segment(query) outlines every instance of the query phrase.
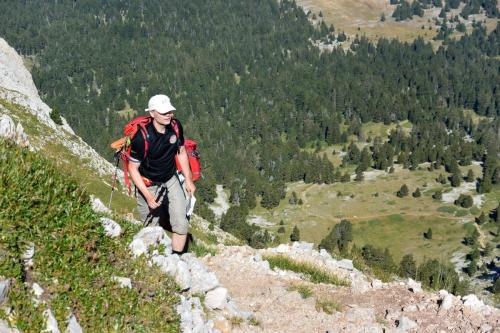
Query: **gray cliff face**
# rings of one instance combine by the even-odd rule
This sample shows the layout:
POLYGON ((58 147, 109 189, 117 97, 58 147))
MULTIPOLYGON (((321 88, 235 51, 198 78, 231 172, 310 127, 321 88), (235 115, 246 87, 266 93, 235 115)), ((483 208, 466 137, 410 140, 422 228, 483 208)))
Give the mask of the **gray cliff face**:
POLYGON ((61 126, 56 125, 50 117, 51 108, 41 100, 31 75, 24 65, 22 58, 16 52, 4 39, 0 38, 0 99, 9 104, 15 105, 15 108, 0 102, 0 118, 2 125, 0 129, 0 135, 14 140, 23 145, 27 145, 34 150, 42 150, 47 142, 53 142, 63 147, 81 160, 83 165, 92 168, 100 177, 114 173, 114 167, 102 157, 79 137, 74 132, 63 117, 61 126), (35 117, 27 117, 26 113, 35 117), (18 131, 12 129, 20 129, 18 131))

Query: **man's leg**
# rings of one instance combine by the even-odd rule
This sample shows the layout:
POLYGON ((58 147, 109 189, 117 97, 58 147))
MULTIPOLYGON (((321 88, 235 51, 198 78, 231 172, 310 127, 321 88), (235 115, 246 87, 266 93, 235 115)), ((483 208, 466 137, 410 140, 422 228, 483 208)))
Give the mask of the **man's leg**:
MULTIPOLYGON (((142 194, 139 190, 135 189, 135 193, 137 202, 137 209, 144 227, 151 226, 158 226, 161 212, 161 209, 156 209, 152 211, 149 207, 146 200, 142 194)), ((159 186, 155 185, 148 187, 148 191, 155 196, 158 201, 161 201, 164 195, 165 189, 163 189, 159 186)))
POLYGON ((182 235, 174 232, 172 234, 172 250, 176 252, 182 252, 185 246, 186 241, 187 237, 187 234, 182 235))
POLYGON ((172 227, 172 250, 177 253, 182 252, 186 244, 188 229, 188 221, 186 215, 186 203, 187 205, 185 194, 177 177, 173 176, 167 183, 168 208, 170 219, 170 223, 172 227))

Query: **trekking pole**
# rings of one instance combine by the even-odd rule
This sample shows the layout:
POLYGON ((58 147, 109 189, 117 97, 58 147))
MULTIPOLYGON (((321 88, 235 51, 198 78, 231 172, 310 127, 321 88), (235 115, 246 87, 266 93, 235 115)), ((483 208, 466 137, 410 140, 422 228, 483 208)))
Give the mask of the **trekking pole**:
POLYGON ((116 160, 115 171, 113 176, 112 185, 109 201, 108 206, 109 209, 111 209, 111 205, 113 194, 115 188, 117 177, 117 172, 120 159, 120 151, 117 151, 114 155, 114 159, 116 160))

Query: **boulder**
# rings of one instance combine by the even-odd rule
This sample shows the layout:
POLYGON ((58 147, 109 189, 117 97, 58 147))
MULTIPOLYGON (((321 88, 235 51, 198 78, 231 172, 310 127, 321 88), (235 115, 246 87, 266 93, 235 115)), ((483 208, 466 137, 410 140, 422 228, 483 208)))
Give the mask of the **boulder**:
POLYGON ((177 271, 177 264, 180 258, 176 255, 165 256, 163 255, 156 255, 152 257, 151 262, 159 267, 161 271, 171 276, 175 275, 177 271))
POLYGON ((118 237, 121 233, 122 229, 120 225, 114 221, 110 219, 105 217, 101 217, 100 220, 105 230, 106 235, 112 238, 118 237))
POLYGON ((402 316, 397 322, 398 331, 402 332, 406 332, 412 330, 417 329, 418 326, 416 322, 404 316, 402 316))
POLYGON ((451 307, 452 309, 454 296, 446 292, 446 294, 443 293, 440 302, 440 304, 438 312, 439 314, 443 314, 447 312, 451 307))
POLYGON ((481 311, 484 306, 484 303, 480 300, 478 298, 475 294, 471 294, 467 295, 462 298, 464 306, 475 312, 477 312, 481 311))
POLYGON ((421 283, 414 280, 410 278, 408 278, 407 285, 409 290, 414 293, 418 293, 422 292, 422 290, 421 283))
POLYGON ((217 277, 214 273, 209 271, 200 261, 195 258, 192 258, 187 262, 189 270, 191 274, 191 292, 195 293, 200 292, 204 293, 215 288, 219 286, 220 284, 217 277))
POLYGON ((15 140, 16 134, 16 129, 14 123, 11 118, 7 115, 2 114, 1 116, 0 114, 0 136, 8 139, 15 140))
POLYGON ((187 290, 191 288, 191 274, 190 274, 188 266, 186 262, 179 260, 177 263, 177 267, 175 275, 175 278, 176 282, 182 290, 187 290))
POLYGON ((223 309, 227 304, 227 300, 228 292, 226 288, 220 287, 218 287, 208 292, 207 293, 205 297, 205 302, 204 302, 207 307, 211 309, 223 309))
POLYGON ((134 236, 133 240, 130 244, 129 247, 135 257, 147 253, 149 246, 157 246, 162 243, 168 250, 171 245, 171 240, 167 236, 164 231, 162 227, 158 226, 154 226, 152 227, 145 227, 134 236))
POLYGON ((350 271, 354 270, 354 268, 352 260, 344 259, 341 260, 336 262, 336 266, 339 268, 344 269, 350 271))
POLYGON ((381 280, 377 279, 374 279, 371 283, 371 287, 374 289, 380 289, 384 288, 384 284, 381 280))
POLYGON ((291 248, 292 251, 299 253, 306 252, 310 252, 313 250, 314 246, 314 244, 313 243, 303 242, 294 242, 291 248))

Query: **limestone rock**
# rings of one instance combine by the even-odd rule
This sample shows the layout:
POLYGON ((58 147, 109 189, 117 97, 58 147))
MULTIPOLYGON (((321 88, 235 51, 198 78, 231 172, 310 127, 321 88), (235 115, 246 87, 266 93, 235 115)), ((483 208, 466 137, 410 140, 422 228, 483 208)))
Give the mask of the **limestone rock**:
POLYGON ((453 295, 447 293, 442 295, 441 303, 438 312, 439 314, 443 314, 447 312, 448 310, 452 308, 453 304, 453 299, 454 299, 453 295))
POLYGON ((187 297, 180 295, 181 302, 176 309, 179 314, 181 318, 180 327, 180 332, 205 333, 211 333, 216 332, 212 329, 213 327, 213 322, 209 322, 205 323, 203 311, 199 298, 195 297, 187 297))
POLYGON ((48 309, 44 311, 44 315, 46 319, 46 327, 45 331, 47 332, 54 333, 60 333, 60 330, 59 330, 57 321, 54 316, 51 310, 49 309, 48 309))
POLYGON ((33 283, 32 288, 32 290, 36 298, 39 299, 42 295, 44 291, 42 287, 38 284, 37 283, 33 283))
POLYGON ((186 262, 179 260, 177 263, 177 267, 175 275, 175 278, 176 282, 182 290, 187 290, 191 288, 191 276, 186 262))
POLYGON ((127 288, 132 289, 132 283, 130 278, 115 276, 114 277, 113 275, 112 280, 117 282, 121 288, 127 288))
POLYGON ((336 263, 338 267, 346 270, 350 271, 354 270, 354 268, 352 260, 344 259, 342 259, 336 263))
POLYGON ((207 307, 211 309, 223 309, 227 304, 227 300, 228 292, 226 288, 222 287, 218 287, 208 292, 207 293, 205 297, 205 302, 204 302, 207 307))
POLYGON ((208 270, 207 267, 196 258, 192 257, 186 257, 183 254, 182 259, 186 261, 191 275, 191 292, 195 293, 202 292, 206 292, 215 288, 219 286, 220 284, 216 275, 208 270))
POLYGON ((409 290, 415 293, 419 293, 423 291, 422 290, 421 283, 414 280, 410 278, 409 278, 407 282, 407 287, 408 285, 409 290))
POLYGON ((10 286, 10 279, 2 279, 4 280, 0 280, 0 304, 7 300, 9 290, 10 286))
POLYGON ((463 304, 465 307, 469 307, 472 310, 476 312, 479 312, 484 307, 484 303, 480 300, 478 299, 476 295, 472 294, 468 295, 463 297, 463 304))
POLYGON ((418 309, 416 305, 415 304, 411 304, 409 305, 408 305, 404 307, 403 306, 403 311, 406 312, 414 312, 418 311, 418 309))
POLYGON ((11 327, 9 327, 9 324, 4 320, 0 319, 0 333, 20 333, 20 332, 17 328, 11 327))
POLYGON ((0 136, 1 136, 8 139, 15 140, 16 134, 15 126, 14 123, 11 118, 7 115, 1 115, 0 118, 0 136))
POLYGON ((180 258, 176 255, 164 256, 166 255, 154 255, 151 260, 151 262, 159 267, 161 271, 171 276, 175 275, 177 271, 177 264, 180 258))
POLYGON ((35 248, 33 243, 29 243, 22 256, 22 258, 26 267, 32 267, 33 265, 33 259, 35 252, 35 248))
POLYGON ((91 196, 91 205, 93 210, 98 213, 108 214, 112 214, 112 211, 107 207, 104 204, 100 199, 92 195, 91 196))
POLYGON ((371 287, 374 289, 380 289, 384 288, 384 283, 378 279, 374 279, 371 283, 371 287))
POLYGON ((68 319, 67 327, 65 331, 65 333, 83 333, 83 329, 82 328, 78 322, 76 318, 73 314, 71 314, 68 319))
POLYGON ((167 236, 164 231, 162 227, 158 226, 152 227, 146 227, 142 229, 139 233, 135 235, 133 240, 130 244, 129 247, 135 257, 147 253, 149 246, 156 246, 161 244, 165 245, 166 249, 169 249, 171 245, 171 240, 167 236))
POLYGON ((121 235, 122 229, 120 225, 114 221, 110 219, 105 217, 101 217, 100 220, 105 230, 107 236, 114 238, 115 238, 121 235))
POLYGON ((416 329, 417 329, 418 325, 416 322, 404 316, 402 316, 398 321, 398 322, 397 326, 399 331, 404 332, 410 331, 416 329))

